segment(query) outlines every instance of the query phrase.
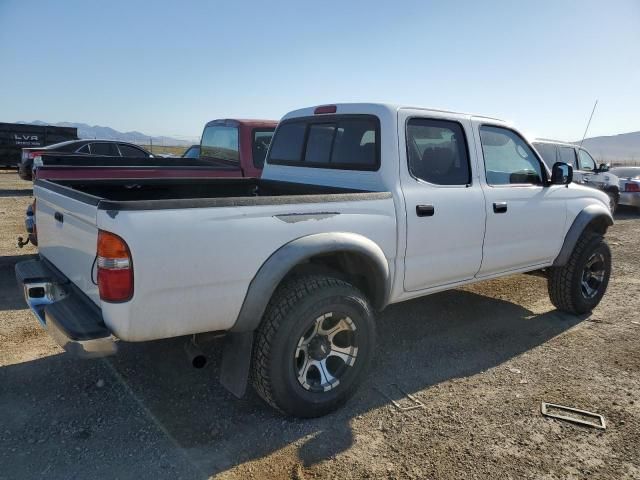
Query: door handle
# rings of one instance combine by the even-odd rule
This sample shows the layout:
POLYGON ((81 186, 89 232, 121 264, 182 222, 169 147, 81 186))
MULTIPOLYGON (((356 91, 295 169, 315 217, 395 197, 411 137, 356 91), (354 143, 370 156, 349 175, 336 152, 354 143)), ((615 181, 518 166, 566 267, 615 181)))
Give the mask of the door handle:
POLYGON ((508 208, 507 206, 507 202, 494 202, 493 205, 493 209, 494 213, 506 213, 508 208))
POLYGON ((417 216, 422 217, 433 216, 435 212, 434 207, 433 205, 417 205, 416 208, 416 212, 417 216))
POLYGON ((63 214, 59 212, 55 212, 54 215, 55 220, 61 223, 63 223, 64 219, 63 214))

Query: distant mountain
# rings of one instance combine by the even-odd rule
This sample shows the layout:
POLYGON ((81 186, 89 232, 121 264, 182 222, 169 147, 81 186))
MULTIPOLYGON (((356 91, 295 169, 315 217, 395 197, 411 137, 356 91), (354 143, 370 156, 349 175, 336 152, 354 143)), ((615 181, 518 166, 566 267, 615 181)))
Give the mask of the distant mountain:
MULTIPOLYGON (((616 163, 636 163, 640 164, 640 131, 610 136, 603 136, 588 138, 583 141, 582 145, 593 154, 597 161, 616 163)), ((580 144, 580 140, 572 143, 580 144)))
POLYGON ((78 129, 78 136, 82 139, 100 139, 117 140, 140 144, 148 145, 152 139, 154 145, 181 146, 191 145, 193 141, 178 139, 166 136, 150 136, 137 131, 121 132, 109 127, 99 126, 93 126, 83 123, 63 122, 53 123, 49 123, 38 120, 28 122, 16 122, 19 123, 37 125, 48 125, 68 127, 74 127, 78 129))

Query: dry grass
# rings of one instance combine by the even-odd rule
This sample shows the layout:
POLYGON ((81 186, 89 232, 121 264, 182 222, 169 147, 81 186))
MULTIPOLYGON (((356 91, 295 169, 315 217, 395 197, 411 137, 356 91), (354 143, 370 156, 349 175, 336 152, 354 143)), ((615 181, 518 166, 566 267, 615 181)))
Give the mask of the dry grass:
POLYGON ((170 154, 180 156, 186 151, 188 147, 178 146, 165 146, 153 145, 153 148, 149 145, 139 145, 149 151, 155 155, 160 154, 170 154))

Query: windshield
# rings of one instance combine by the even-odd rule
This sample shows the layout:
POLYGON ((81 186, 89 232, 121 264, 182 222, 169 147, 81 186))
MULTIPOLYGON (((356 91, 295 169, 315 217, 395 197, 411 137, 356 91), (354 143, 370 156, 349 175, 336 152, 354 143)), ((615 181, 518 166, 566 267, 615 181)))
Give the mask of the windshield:
POLYGON ((213 159, 234 162, 239 162, 239 152, 238 129, 237 127, 218 125, 211 125, 206 127, 202 135, 200 156, 204 159, 213 159))

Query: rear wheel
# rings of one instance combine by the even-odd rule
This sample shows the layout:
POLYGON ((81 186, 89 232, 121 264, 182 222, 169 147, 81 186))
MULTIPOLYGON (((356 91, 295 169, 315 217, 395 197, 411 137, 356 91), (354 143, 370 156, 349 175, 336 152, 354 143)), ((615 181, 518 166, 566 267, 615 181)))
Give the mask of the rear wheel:
POLYGON ((315 275, 292 279, 279 288, 270 302, 262 322, 256 333, 252 367, 252 382, 259 395, 269 404, 284 413, 300 417, 317 417, 333 411, 351 397, 363 379, 371 361, 375 339, 375 325, 371 308, 365 296, 351 284, 335 278, 315 275))
POLYGON ((611 272, 611 254, 608 246, 600 234, 593 232, 585 232, 578 241, 566 265, 559 267, 554 267, 550 269, 548 280, 548 290, 551 301, 558 309, 569 313, 580 314, 589 312, 598 305, 607 288, 611 272))

